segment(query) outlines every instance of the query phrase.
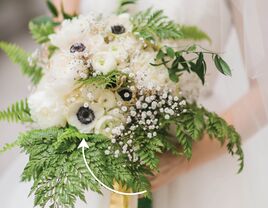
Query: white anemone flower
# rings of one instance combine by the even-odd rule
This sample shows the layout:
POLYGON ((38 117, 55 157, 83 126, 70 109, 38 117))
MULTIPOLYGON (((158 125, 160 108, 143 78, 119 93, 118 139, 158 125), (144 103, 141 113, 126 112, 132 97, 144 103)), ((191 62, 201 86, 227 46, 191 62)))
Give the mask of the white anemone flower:
POLYGON ((69 108, 67 115, 67 122, 71 125, 75 127, 82 133, 92 133, 95 127, 97 122, 104 114, 104 108, 103 108, 98 104, 89 104, 85 107, 85 102, 79 102, 72 104, 69 108))
POLYGON ((103 73, 104 75, 115 69, 116 69, 117 63, 115 57, 109 52, 100 52, 93 55, 92 60, 92 65, 94 70, 98 73, 103 73))
POLYGON ((37 124, 42 129, 51 127, 55 126, 64 127, 66 123, 65 115, 66 109, 62 99, 51 90, 38 90, 35 92, 29 97, 28 102, 32 118, 37 124))

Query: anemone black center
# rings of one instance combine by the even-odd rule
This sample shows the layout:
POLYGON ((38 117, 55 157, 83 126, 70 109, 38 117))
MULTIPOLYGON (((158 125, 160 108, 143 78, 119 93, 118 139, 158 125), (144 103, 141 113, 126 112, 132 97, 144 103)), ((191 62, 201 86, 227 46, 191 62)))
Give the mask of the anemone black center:
POLYGON ((86 48, 84 44, 82 43, 76 43, 72 45, 70 49, 71 54, 72 53, 79 52, 83 52, 86 48))
POLYGON ((80 107, 76 115, 77 115, 78 120, 83 124, 89 124, 95 119, 95 115, 92 109, 91 109, 87 107, 82 107, 84 106, 80 107))
POLYGON ((111 30, 113 34, 121 34, 125 33, 126 30, 124 26, 122 25, 115 25, 111 27, 111 30))
POLYGON ((133 94, 131 90, 127 88, 124 88, 120 90, 119 89, 118 93, 123 100, 126 101, 130 101, 132 98, 132 94, 133 94))

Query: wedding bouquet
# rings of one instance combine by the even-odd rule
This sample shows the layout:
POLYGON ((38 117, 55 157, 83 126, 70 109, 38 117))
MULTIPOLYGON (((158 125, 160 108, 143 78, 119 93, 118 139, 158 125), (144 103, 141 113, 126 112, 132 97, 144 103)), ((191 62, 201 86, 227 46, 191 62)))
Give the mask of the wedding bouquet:
POLYGON ((100 193, 100 185, 114 192, 127 195, 142 194, 150 198, 150 185, 147 175, 157 174, 159 160, 161 153, 168 152, 191 159, 193 143, 200 141, 205 133, 222 144, 227 143, 228 152, 239 157, 241 171, 243 167, 243 153, 239 134, 218 115, 208 111, 197 103, 197 99, 206 80, 206 57, 210 56, 215 64, 215 69, 225 75, 232 75, 229 66, 218 54, 205 49, 195 44, 183 47, 178 40, 190 40, 194 42, 202 40, 210 41, 209 36, 194 26, 180 25, 168 19, 161 10, 148 9, 131 16, 126 11, 127 4, 135 1, 121 1, 117 14, 107 17, 94 14, 76 16, 67 14, 63 8, 60 13, 51 2, 46 1, 54 17, 39 17, 30 22, 29 27, 34 39, 41 46, 32 54, 28 54, 15 45, 0 41, 0 48, 8 55, 10 59, 21 66, 23 73, 31 78, 33 85, 32 91, 28 99, 17 102, 6 110, 0 112, 0 120, 26 123, 30 130, 21 134, 15 143, 4 145, 2 152, 17 145, 29 156, 29 160, 22 174, 22 181, 33 181, 31 192, 35 195, 35 206, 64 207, 74 207, 77 197, 85 201, 84 192, 89 189, 100 193), (114 184, 119 184, 123 191, 115 190, 114 184), (61 22, 54 20, 61 16, 65 20, 61 22))

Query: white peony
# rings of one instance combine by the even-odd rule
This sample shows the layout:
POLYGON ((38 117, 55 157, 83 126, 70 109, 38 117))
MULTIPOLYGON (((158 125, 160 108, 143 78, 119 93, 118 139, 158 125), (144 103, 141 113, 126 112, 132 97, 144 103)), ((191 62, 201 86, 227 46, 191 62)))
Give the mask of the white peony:
POLYGON ((103 108, 98 104, 94 104, 92 103, 87 106, 84 104, 87 102, 83 102, 81 101, 79 102, 73 103, 69 108, 67 114, 67 122, 71 125, 75 127, 82 133, 93 133, 93 131, 95 127, 98 120, 99 119, 104 115, 104 108, 103 108))
POLYGON ((56 126, 64 127, 66 123, 65 114, 66 109, 63 102, 60 97, 56 94, 52 90, 39 90, 35 92, 29 97, 28 102, 32 118, 37 124, 40 128, 47 128, 51 127, 56 126))
POLYGON ((84 67, 83 62, 75 59, 70 55, 64 53, 58 52, 51 57, 50 61, 50 65, 48 70, 45 75, 44 79, 46 80, 46 85, 49 86, 54 89, 57 93, 64 96, 66 94, 71 92, 76 86, 75 83, 76 85, 77 80, 81 78, 81 74, 87 75, 87 70, 85 66, 84 67))
POLYGON ((92 64, 93 68, 97 73, 101 73, 106 74, 115 69, 117 65, 115 57, 110 53, 108 52, 100 52, 95 54, 94 54, 92 58, 92 64))

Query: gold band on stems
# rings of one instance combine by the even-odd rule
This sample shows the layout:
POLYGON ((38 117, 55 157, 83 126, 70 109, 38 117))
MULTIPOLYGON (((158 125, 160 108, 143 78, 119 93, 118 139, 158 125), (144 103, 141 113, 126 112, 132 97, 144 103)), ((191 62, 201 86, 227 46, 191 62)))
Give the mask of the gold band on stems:
MULTIPOLYGON (((132 203, 132 197, 136 198, 134 197, 136 196, 127 196, 114 193, 111 193, 110 204, 109 208, 136 208, 136 205, 132 205, 137 203, 132 203)), ((127 189, 116 182, 114 184, 114 189, 118 191, 124 192, 131 193, 131 190, 127 189)))

